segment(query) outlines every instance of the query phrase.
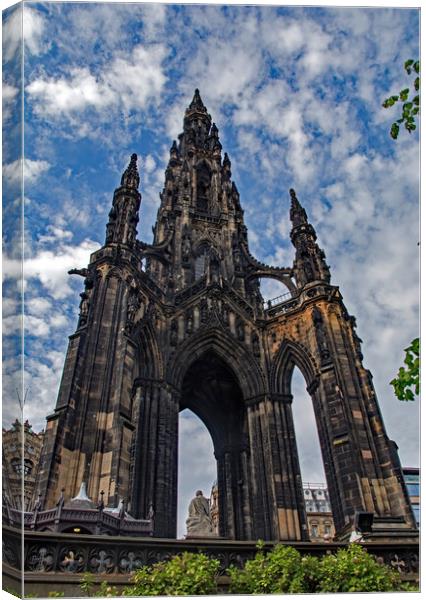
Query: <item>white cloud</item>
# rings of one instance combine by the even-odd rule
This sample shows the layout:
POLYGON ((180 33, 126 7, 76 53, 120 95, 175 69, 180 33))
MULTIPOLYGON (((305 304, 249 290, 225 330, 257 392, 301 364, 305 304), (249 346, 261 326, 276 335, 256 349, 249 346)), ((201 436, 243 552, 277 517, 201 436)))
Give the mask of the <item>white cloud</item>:
POLYGON ((145 172, 149 174, 153 172, 156 168, 156 164, 155 160, 152 155, 148 154, 144 159, 143 168, 145 172))
POLYGON ((3 23, 3 37, 4 59, 7 62, 14 58, 17 52, 22 52, 22 44, 25 43, 25 51, 33 55, 38 55, 43 51, 44 47, 42 41, 44 30, 44 21, 42 15, 35 9, 28 7, 28 5, 23 4, 15 7, 7 18, 3 23))
MULTIPOLYGON (((28 258, 24 261, 24 275, 27 286, 31 284, 32 279, 37 280, 52 297, 57 300, 65 298, 69 295, 74 293, 69 284, 69 280, 68 269, 79 267, 85 267, 89 262, 90 254, 99 248, 99 244, 90 240, 85 240, 76 246, 61 244, 54 250, 39 250, 34 257, 28 258)), ((5 257, 4 262, 5 263, 4 274, 8 278, 18 277, 21 269, 21 261, 5 257)))
POLYGON ((50 225, 46 228, 49 233, 48 235, 41 235, 39 238, 39 243, 45 244, 46 243, 55 243, 59 242, 63 240, 68 240, 72 239, 73 235, 72 231, 62 229, 62 228, 56 226, 50 225))
POLYGON ((33 297, 25 300, 25 306, 27 311, 31 314, 35 316, 43 316, 52 310, 52 302, 44 297, 33 297))
POLYGON ((161 66, 166 54, 165 46, 158 43, 146 47, 142 46, 135 47, 130 56, 116 56, 98 75, 86 67, 72 67, 67 77, 57 78, 51 77, 34 79, 26 89, 36 114, 50 118, 71 117, 87 108, 92 108, 110 119, 111 115, 106 109, 121 108, 126 111, 146 108, 148 104, 157 100, 166 81, 166 77, 161 66))
MULTIPOLYGON (((25 158, 23 162, 23 173, 25 185, 32 184, 36 182, 44 172, 46 172, 51 166, 46 160, 34 160, 25 158)), ((18 159, 13 162, 3 165, 3 176, 8 184, 11 186, 17 186, 21 182, 22 174, 22 159, 18 159)))
POLYGON ((3 82, 2 89, 2 110, 3 124, 11 118, 13 112, 15 100, 19 92, 19 88, 16 87, 5 82, 3 82))
POLYGON ((44 21, 42 15, 35 9, 31 8, 24 4, 23 25, 23 31, 26 51, 33 55, 38 55, 45 49, 42 42, 44 30, 44 21))

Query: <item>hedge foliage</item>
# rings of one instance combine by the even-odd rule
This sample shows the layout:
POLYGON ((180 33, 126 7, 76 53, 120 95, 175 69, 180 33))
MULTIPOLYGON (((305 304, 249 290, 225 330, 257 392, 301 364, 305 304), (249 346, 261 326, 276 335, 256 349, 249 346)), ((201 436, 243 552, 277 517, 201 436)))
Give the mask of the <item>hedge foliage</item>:
POLYGON ((218 559, 212 559, 201 553, 196 554, 186 552, 175 556, 168 561, 157 563, 151 566, 144 566, 136 572, 133 578, 133 586, 125 589, 123 596, 150 596, 205 595, 217 594, 217 581, 220 563, 218 559))
MULTIPOLYGON (((360 545, 352 544, 347 548, 339 550, 335 553, 328 553, 321 557, 300 554, 295 548, 285 545, 277 545, 269 552, 265 551, 264 544, 260 542, 255 557, 245 563, 244 568, 230 567, 227 572, 230 580, 229 592, 236 594, 270 594, 364 592, 417 591, 417 586, 402 582, 399 573, 380 563, 360 545)), ((134 574, 131 581, 132 585, 124 589, 122 596, 175 596, 212 595, 218 593, 219 561, 203 554, 185 552, 166 561, 143 567, 134 574)), ((94 582, 92 574, 85 574, 80 588, 89 596, 118 596, 117 589, 103 582, 101 588, 94 594, 94 582)))
POLYGON ((310 555, 302 557, 298 551, 289 546, 277 545, 270 553, 265 553, 261 545, 254 559, 246 562, 244 569, 240 570, 234 567, 228 569, 231 580, 230 591, 234 593, 253 594, 298 593, 363 592, 414 591, 416 586, 402 582, 399 573, 380 563, 362 547, 352 543, 348 548, 339 550, 334 554, 330 553, 320 558, 310 555))

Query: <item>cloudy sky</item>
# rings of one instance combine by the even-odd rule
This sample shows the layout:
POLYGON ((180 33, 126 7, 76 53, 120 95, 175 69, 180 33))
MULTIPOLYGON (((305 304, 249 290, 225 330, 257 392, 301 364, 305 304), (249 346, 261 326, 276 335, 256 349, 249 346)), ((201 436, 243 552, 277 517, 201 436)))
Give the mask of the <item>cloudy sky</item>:
MULTIPOLYGON (((402 68, 406 58, 418 58, 419 12, 415 9, 367 8, 163 5, 159 4, 26 3, 24 13, 25 187, 25 364, 26 414, 36 430, 43 428, 45 416, 54 408, 68 337, 76 327, 81 279, 66 275, 69 268, 87 266, 89 254, 103 243, 112 194, 132 152, 139 154, 142 200, 139 238, 150 242, 170 144, 181 130, 184 111, 198 86, 232 162, 233 177, 241 194, 252 254, 272 265, 291 266, 294 252, 289 239, 289 187, 294 187, 312 222, 331 268, 332 283, 340 286, 349 312, 357 317, 358 335, 363 339, 364 365, 372 371, 388 435, 398 443, 403 465, 418 466, 418 402, 407 405, 396 400, 389 384, 403 360, 403 350, 418 333, 419 314, 419 159, 418 134, 402 133, 395 143, 388 133, 398 109, 383 110, 381 101, 411 83, 402 68)), ((14 400, 19 383, 16 334, 17 278, 20 267, 18 238, 20 185, 19 138, 19 13, 7 10, 3 15, 3 111, 6 130, 3 147, 4 225, 4 395, 14 400)), ((208 494, 215 475, 211 444, 204 426, 189 413, 181 416, 180 473, 182 523, 189 496, 200 486, 208 494)), ((304 481, 324 481, 310 402, 300 374, 293 381, 295 418, 304 481)), ((16 412, 6 400, 3 425, 8 425, 16 412)), ((273 284, 265 284, 265 295, 276 296, 282 291, 273 284)))

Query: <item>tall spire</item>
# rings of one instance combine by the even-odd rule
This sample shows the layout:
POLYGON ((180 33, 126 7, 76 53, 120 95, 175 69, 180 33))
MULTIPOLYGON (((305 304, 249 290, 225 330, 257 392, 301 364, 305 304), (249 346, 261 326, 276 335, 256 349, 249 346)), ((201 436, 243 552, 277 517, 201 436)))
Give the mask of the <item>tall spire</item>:
POLYGON ((296 196, 294 189, 290 189, 291 205, 290 212, 290 216, 293 226, 290 234, 291 240, 296 249, 296 255, 293 267, 298 287, 302 287, 308 283, 315 281, 321 281, 330 282, 330 275, 329 268, 325 261, 325 254, 316 242, 317 236, 314 228, 308 221, 307 215, 296 196))
POLYGON ((298 226, 304 223, 308 223, 308 221, 305 209, 302 207, 299 201, 296 196, 295 190, 291 188, 289 191, 290 193, 291 201, 290 218, 292 222, 294 227, 298 226))
POLYGON ((127 168, 124 172, 121 179, 121 186, 126 187, 132 189, 138 189, 140 179, 137 167, 137 154, 133 153, 131 156, 130 162, 127 168))
POLYGON ((137 156, 135 153, 131 155, 130 162, 123 174, 121 178, 121 185, 115 190, 112 207, 109 216, 109 220, 106 230, 106 244, 113 243, 124 244, 130 246, 134 245, 136 237, 136 226, 139 220, 138 212, 141 200, 141 196, 138 190, 140 179, 137 167, 137 156))
POLYGON ((190 111, 194 111, 195 110, 200 112, 207 113, 207 110, 202 101, 198 87, 195 91, 193 98, 186 112, 190 111))

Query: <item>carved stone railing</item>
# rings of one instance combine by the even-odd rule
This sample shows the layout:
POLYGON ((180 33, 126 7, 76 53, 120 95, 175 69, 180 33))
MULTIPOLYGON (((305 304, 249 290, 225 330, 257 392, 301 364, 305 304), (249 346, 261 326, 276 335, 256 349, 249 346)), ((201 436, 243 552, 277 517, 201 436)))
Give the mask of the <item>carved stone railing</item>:
POLYGON ((300 307, 305 302, 315 297, 325 295, 329 296, 333 294, 339 293, 337 286, 332 286, 319 281, 317 284, 311 286, 301 290, 297 296, 293 296, 286 299, 284 296, 282 301, 270 307, 265 308, 265 316, 268 318, 272 318, 292 311, 300 307))
POLYGON ((207 281, 207 277, 205 274, 203 277, 199 278, 196 282, 180 291, 181 292, 176 293, 175 300, 175 305, 177 306, 181 304, 186 300, 194 296, 206 287, 207 281))
POLYGON ((150 536, 153 532, 153 521, 148 519, 132 519, 125 515, 121 516, 117 513, 113 514, 106 509, 101 510, 95 509, 71 508, 60 506, 48 510, 22 513, 14 508, 3 506, 3 524, 18 529, 22 528, 22 516, 24 530, 59 532, 74 526, 78 528, 80 525, 93 534, 107 534, 118 535, 122 532, 127 535, 142 536, 150 536))
MULTIPOLYGON (((59 533, 26 531, 24 538, 24 570, 26 575, 37 574, 80 573, 88 571, 96 575, 110 574, 115 575, 130 574, 143 565, 149 565, 169 558, 184 551, 195 552, 201 551, 213 558, 219 559, 221 575, 232 565, 242 567, 246 561, 254 557, 256 550, 256 542, 252 541, 243 542, 219 539, 187 540, 177 540, 153 538, 64 534, 59 533)), ((404 580, 418 580, 419 568, 419 545, 413 542, 386 543, 370 541, 362 544, 368 552, 376 556, 377 560, 398 570, 404 580)), ((17 529, 3 526, 3 563, 9 567, 18 571, 21 567, 21 532, 17 529)), ((287 543, 305 555, 309 554, 319 556, 335 551, 347 545, 340 543, 331 543, 288 542, 287 543)), ((269 552, 274 547, 274 542, 265 542, 265 550, 269 552)))
POLYGON ((290 291, 286 293, 273 298, 268 300, 264 301, 264 308, 267 309, 272 308, 272 307, 282 303, 292 297, 292 293, 290 291))

